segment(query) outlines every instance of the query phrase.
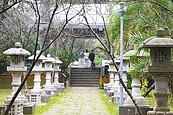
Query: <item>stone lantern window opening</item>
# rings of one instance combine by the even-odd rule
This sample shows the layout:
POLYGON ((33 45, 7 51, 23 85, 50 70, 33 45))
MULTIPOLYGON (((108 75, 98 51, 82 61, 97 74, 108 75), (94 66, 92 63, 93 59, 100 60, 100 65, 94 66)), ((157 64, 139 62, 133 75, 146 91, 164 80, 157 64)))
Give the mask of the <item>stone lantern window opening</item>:
POLYGON ((45 63, 42 63, 42 68, 45 68, 45 63))
POLYGON ((41 61, 37 61, 35 65, 38 66, 42 65, 40 63, 40 62, 41 61))
POLYGON ((14 55, 15 56, 11 56, 10 66, 13 67, 24 67, 25 65, 24 60, 24 56, 14 55))
POLYGON ((20 56, 13 56, 12 59, 13 64, 16 65, 20 64, 21 60, 20 62, 20 56))
POLYGON ((46 64, 45 62, 45 67, 48 68, 53 68, 51 67, 52 63, 51 62, 47 62, 46 64))
POLYGON ((153 54, 150 58, 151 58, 152 62, 151 60, 151 65, 154 66, 162 66, 162 64, 166 65, 170 65, 171 63, 170 58, 171 60, 171 54, 170 56, 171 50, 170 48, 159 47, 161 48, 153 48, 155 49, 151 48, 150 51, 150 53, 153 54))

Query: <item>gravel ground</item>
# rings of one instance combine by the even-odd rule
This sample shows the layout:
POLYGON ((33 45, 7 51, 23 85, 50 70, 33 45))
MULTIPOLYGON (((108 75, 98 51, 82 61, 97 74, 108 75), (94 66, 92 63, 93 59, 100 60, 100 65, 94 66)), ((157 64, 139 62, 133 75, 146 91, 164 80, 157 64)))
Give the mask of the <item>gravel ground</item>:
POLYGON ((107 111, 103 101, 101 99, 99 95, 99 90, 97 88, 93 87, 72 87, 70 91, 61 99, 61 104, 56 104, 56 103, 47 111, 42 115, 109 115, 109 113, 107 111))

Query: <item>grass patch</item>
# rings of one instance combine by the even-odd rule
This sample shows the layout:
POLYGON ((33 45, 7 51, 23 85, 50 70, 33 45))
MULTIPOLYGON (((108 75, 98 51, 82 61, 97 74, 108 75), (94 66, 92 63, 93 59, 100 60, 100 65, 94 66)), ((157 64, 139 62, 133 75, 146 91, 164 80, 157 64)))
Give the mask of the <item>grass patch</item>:
POLYGON ((52 104, 56 104, 54 103, 59 104, 61 103, 60 99, 66 95, 68 91, 69 92, 71 90, 70 86, 69 88, 66 88, 64 92, 59 93, 59 95, 57 96, 51 96, 50 98, 50 102, 44 104, 46 105, 42 106, 36 106, 36 110, 34 114, 32 115, 42 115, 44 112, 49 110, 49 108, 52 108, 50 107, 54 105, 52 104))
POLYGON ((100 93, 100 96, 104 102, 105 105, 107 110, 108 111, 110 115, 119 115, 118 108, 119 108, 119 104, 113 104, 111 101, 110 103, 111 97, 107 97, 105 96, 105 92, 101 89, 99 89, 100 93))
POLYGON ((3 104, 4 102, 7 98, 7 96, 11 94, 11 89, 0 89, 0 104, 3 104))

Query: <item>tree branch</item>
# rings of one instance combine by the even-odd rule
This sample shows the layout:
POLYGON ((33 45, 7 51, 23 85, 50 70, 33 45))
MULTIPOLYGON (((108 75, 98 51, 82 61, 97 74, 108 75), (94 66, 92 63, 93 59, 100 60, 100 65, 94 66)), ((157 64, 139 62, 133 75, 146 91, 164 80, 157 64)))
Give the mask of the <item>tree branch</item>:
MULTIPOLYGON (((4 113, 4 115, 7 115, 9 111, 12 106, 12 105, 14 102, 16 98, 20 92, 22 88, 27 80, 33 68, 41 55, 55 40, 59 37, 64 29, 68 22, 69 21, 75 17, 75 16, 79 14, 78 12, 73 18, 69 18, 71 19, 69 20, 65 23, 61 29, 58 34, 52 42, 50 42, 48 46, 41 50, 40 51, 40 52, 36 58, 35 61, 34 59, 30 69, 27 71, 26 76, 21 83, 21 84, 13 96, 7 108, 4 113)), ((48 24, 51 25, 51 23, 48 24)), ((38 24, 40 24, 39 22, 38 24)))
POLYGON ((18 3, 22 2, 22 0, 18 1, 19 0, 16 0, 13 4, 6 8, 1 11, 0 10, 0 14, 3 13, 4 13, 11 8, 18 3))
MULTIPOLYGON (((91 31, 92 31, 95 36, 106 50, 110 57, 117 71, 119 71, 120 70, 119 69, 114 59, 114 58, 107 47, 106 46, 100 39, 100 38, 96 33, 91 27, 89 24, 87 19, 85 15, 83 15, 84 18, 87 24, 87 25, 91 31)), ((143 115, 139 107, 131 94, 126 86, 121 78, 120 73, 118 72, 118 74, 120 82, 127 93, 131 99, 135 106, 139 114, 139 115, 143 115)))

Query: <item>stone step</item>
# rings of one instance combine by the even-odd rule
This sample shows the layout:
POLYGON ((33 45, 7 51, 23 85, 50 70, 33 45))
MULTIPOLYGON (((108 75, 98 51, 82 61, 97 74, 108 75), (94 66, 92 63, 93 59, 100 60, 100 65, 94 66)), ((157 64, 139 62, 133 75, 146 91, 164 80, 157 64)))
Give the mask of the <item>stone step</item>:
POLYGON ((71 83, 98 83, 99 81, 99 79, 93 79, 95 80, 87 79, 73 79, 72 78, 71 83))
POLYGON ((99 87, 99 84, 79 84, 75 83, 77 84, 72 84, 69 86, 74 87, 99 87))
POLYGON ((74 77, 70 79, 73 80, 99 80, 99 78, 94 77, 96 78, 90 77, 74 77))
POLYGON ((89 79, 95 78, 99 78, 99 75, 91 75, 79 74, 73 74, 69 77, 77 79, 78 78, 91 78, 89 79))
POLYGON ((99 80, 101 72, 101 68, 94 68, 92 71, 91 68, 71 68, 70 79, 70 84, 73 88, 73 86, 76 87, 74 86, 81 87, 90 87, 92 84, 92 87, 98 87, 99 85, 99 80))
POLYGON ((100 75, 102 73, 100 72, 94 72, 96 71, 92 72, 88 71, 88 72, 77 71, 75 72, 71 72, 71 74, 93 74, 100 75))

